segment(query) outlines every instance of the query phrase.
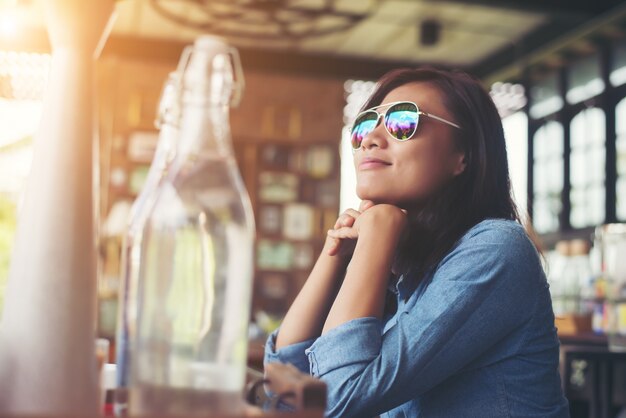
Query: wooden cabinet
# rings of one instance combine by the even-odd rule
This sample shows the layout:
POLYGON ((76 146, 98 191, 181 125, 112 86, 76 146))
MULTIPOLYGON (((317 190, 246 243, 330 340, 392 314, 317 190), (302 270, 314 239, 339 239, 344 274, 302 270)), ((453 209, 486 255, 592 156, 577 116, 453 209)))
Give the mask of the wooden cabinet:
POLYGON ((338 143, 334 141, 314 143, 290 143, 270 142, 249 146, 237 146, 236 151, 244 179, 248 179, 247 187, 252 191, 257 233, 255 248, 255 279, 253 311, 262 311, 280 317, 284 314, 302 286, 323 246, 327 231, 335 224, 339 209, 339 170, 338 143))

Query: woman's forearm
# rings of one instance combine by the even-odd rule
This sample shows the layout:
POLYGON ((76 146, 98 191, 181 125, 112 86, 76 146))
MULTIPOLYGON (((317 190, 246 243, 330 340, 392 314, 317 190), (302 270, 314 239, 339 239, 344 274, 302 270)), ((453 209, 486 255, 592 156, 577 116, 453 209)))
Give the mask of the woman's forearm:
POLYGON ((276 349, 292 344, 320 336, 325 321, 341 283, 342 277, 345 272, 347 261, 344 257, 328 255, 329 240, 323 250, 304 285, 288 311, 281 325, 276 342, 276 349))
POLYGON ((360 231, 358 241, 351 261, 347 269, 344 280, 327 317, 322 334, 344 323, 357 318, 370 317, 382 318, 388 281, 399 237, 398 232, 393 219, 380 219, 380 223, 374 228, 364 228, 360 231))

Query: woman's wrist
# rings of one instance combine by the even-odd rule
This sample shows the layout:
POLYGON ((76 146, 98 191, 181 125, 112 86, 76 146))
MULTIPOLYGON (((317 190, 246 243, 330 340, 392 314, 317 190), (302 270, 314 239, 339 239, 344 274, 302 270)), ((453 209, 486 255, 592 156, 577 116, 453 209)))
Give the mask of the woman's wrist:
POLYGON ((408 221, 405 213, 397 207, 390 205, 378 205, 370 210, 363 218, 359 227, 359 239, 365 238, 372 239, 379 239, 388 238, 397 242, 405 230, 408 226, 408 221))

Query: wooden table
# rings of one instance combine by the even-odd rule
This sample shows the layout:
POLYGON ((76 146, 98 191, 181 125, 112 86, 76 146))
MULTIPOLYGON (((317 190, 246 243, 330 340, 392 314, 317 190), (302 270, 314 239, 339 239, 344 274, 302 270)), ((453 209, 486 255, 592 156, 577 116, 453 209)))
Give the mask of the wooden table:
MULTIPOLYGON (((606 336, 591 334, 579 334, 581 335, 561 336, 560 365, 561 378, 565 394, 571 405, 578 401, 587 402, 588 406, 586 418, 613 418, 616 414, 615 410, 626 405, 626 352, 617 352, 609 350, 606 336)), ((572 409, 571 414, 573 418, 578 416, 579 411, 572 409)))

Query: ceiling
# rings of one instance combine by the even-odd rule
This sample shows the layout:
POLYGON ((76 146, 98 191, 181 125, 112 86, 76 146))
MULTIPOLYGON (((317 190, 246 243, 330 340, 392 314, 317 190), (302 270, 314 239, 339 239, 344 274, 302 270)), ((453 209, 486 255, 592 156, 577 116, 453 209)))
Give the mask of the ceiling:
MULTIPOLYGON (((201 33, 215 33, 223 36, 240 49, 245 64, 265 70, 306 72, 323 75, 349 75, 372 78, 393 67, 426 63, 469 70, 482 77, 539 49, 554 40, 576 31, 589 22, 608 17, 617 10, 623 11, 625 2, 613 0, 318 0, 121 0, 116 3, 117 16, 109 43, 121 47, 132 44, 137 53, 145 53, 146 49, 159 49, 159 45, 175 45, 176 54, 182 44, 190 42, 201 33), (347 16, 344 29, 316 36, 299 36, 306 30, 325 31, 347 16), (436 25, 430 44, 422 33, 424 25, 436 25)), ((0 0, 0 14, 3 2, 23 3, 37 9, 33 0, 0 0)))
MULTIPOLYGON (((344 31, 302 39, 264 39, 258 36, 242 37, 229 36, 236 46, 258 49, 288 50, 296 52, 335 56, 411 62, 431 62, 465 67, 475 64, 497 50, 511 44, 546 22, 546 16, 539 13, 494 8, 481 5, 469 5, 456 3, 401 0, 388 0, 377 2, 362 0, 340 1, 342 12, 370 12, 367 16, 344 31), (441 22, 440 42, 432 46, 420 46, 419 24, 428 19, 435 19, 441 22), (362 7, 370 3, 372 7, 362 7)), ((155 10, 154 4, 163 3, 146 0, 125 0, 118 4, 119 13, 114 28, 116 33, 189 41, 201 32, 167 20, 155 10)), ((193 19, 194 14, 201 14, 202 7, 193 2, 171 1, 176 6, 171 8, 182 18, 193 19)), ((324 6, 325 1, 318 0, 307 2, 324 6)))

